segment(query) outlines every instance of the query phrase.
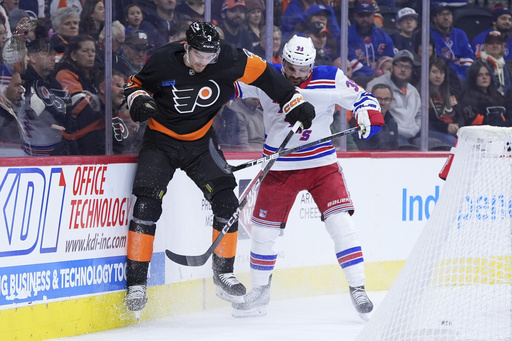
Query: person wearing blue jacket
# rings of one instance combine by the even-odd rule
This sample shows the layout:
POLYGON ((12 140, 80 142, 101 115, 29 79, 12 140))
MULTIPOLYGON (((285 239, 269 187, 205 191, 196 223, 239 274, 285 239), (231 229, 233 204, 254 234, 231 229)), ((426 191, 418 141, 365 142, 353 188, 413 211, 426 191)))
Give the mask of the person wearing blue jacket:
POLYGON ((354 73, 352 77, 356 78, 362 76, 371 77, 375 72, 376 64, 380 57, 385 56, 393 57, 395 55, 393 42, 390 36, 382 30, 374 26, 374 7, 371 1, 359 1, 355 3, 354 14, 354 23, 348 29, 348 58, 351 62, 354 73))
POLYGON ((462 80, 466 80, 466 74, 468 69, 474 61, 474 53, 467 36, 463 30, 453 27, 453 15, 452 8, 445 3, 437 3, 431 5, 432 24, 430 30, 431 36, 434 42, 434 47, 436 54, 441 56, 449 60, 449 66, 457 72, 458 77, 462 80))
POLYGON ((334 40, 340 38, 341 31, 333 8, 321 0, 291 0, 287 6, 281 17, 281 28, 283 36, 283 41, 288 41, 296 31, 297 25, 306 23, 308 18, 312 16, 317 15, 320 13, 325 13, 327 17, 327 28, 334 40))
POLYGON ((507 38, 505 42, 505 54, 503 57, 506 62, 512 59, 512 52, 510 49, 512 46, 512 11, 508 8, 500 4, 495 6, 491 11, 493 18, 491 27, 478 35, 473 39, 472 46, 473 50, 476 56, 481 50, 484 44, 485 44, 485 40, 488 34, 493 31, 497 31, 507 38))

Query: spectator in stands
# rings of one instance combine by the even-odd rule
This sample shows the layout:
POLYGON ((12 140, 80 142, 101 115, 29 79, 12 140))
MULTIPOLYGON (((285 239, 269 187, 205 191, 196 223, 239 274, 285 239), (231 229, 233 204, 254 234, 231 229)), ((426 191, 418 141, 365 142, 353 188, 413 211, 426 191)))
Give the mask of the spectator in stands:
MULTIPOLYGON (((142 141, 142 136, 147 122, 139 123, 132 120, 129 114, 129 111, 124 100, 124 76, 114 70, 112 77, 111 95, 112 105, 112 125, 113 150, 114 154, 136 154, 140 148, 142 141)), ((106 95, 105 74, 99 74, 97 85, 99 91, 98 95, 101 105, 101 112, 105 112, 106 102, 106 95)), ((105 135, 102 139, 105 140, 105 135)))
POLYGON ((204 21, 205 4, 204 0, 186 0, 179 3, 176 7, 176 13, 181 20, 188 20, 190 25, 190 22, 199 21, 204 21))
POLYGON ((54 70, 56 55, 55 47, 51 45, 49 38, 43 36, 31 41, 27 46, 28 65, 26 71, 22 76, 25 88, 24 99, 18 113, 18 117, 22 131, 23 149, 28 154, 34 156, 50 155, 61 141, 66 119, 66 110, 71 104, 68 92, 63 90, 62 86, 55 78, 50 76, 54 70))
POLYGON ((45 18, 45 7, 46 5, 44 0, 19 0, 18 3, 18 8, 26 11, 30 14, 31 18, 36 19, 34 20, 45 18))
POLYGON ((0 141, 18 144, 20 143, 20 131, 17 116, 17 112, 19 109, 19 102, 24 91, 22 84, 21 76, 18 68, 15 67, 12 71, 2 65, 0 69, 0 141))
POLYGON ((58 9, 64 8, 68 8, 74 10, 77 15, 78 18, 82 9, 82 1, 80 0, 51 0, 49 12, 51 18, 53 17, 58 9))
MULTIPOLYGON (((79 31, 79 17, 76 11, 71 8, 64 7, 56 10, 52 16, 51 21, 54 32, 55 33, 51 36, 51 40, 57 51, 65 51, 67 47, 70 40, 78 35, 79 31)), ((64 52, 57 54, 57 63, 62 59, 64 52)))
MULTIPOLYGON (((389 111, 390 104, 393 98, 393 92, 390 86, 386 84, 378 83, 373 86, 371 93, 375 96, 379 103, 381 108, 381 112, 384 117, 384 124, 381 128, 381 131, 370 139, 365 140, 363 139, 355 139, 355 143, 357 144, 359 150, 397 150, 399 146, 398 139, 398 128, 397 123, 389 111)), ((355 118, 353 116, 350 123, 351 127, 356 125, 355 118)))
POLYGON ((291 0, 287 6, 281 17, 281 27, 284 41, 289 40, 297 29, 297 26, 302 23, 307 23, 308 16, 312 20, 319 21, 318 18, 313 18, 315 15, 327 17, 327 28, 335 38, 340 36, 341 32, 334 10, 324 0, 291 0))
POLYGON ((305 32, 305 37, 311 38, 311 39, 316 50, 315 65, 333 65, 333 61, 338 57, 333 54, 333 50, 327 43, 330 33, 323 22, 311 22, 308 26, 305 32))
POLYGON ((1 3, 1 5, 4 9, 7 16, 8 17, 13 10, 19 9, 19 1, 17 0, 2 0, 1 3))
MULTIPOLYGON (((121 49, 124 43, 125 37, 125 27, 117 20, 112 23, 111 31, 112 39, 112 65, 114 65, 119 61, 121 49)), ((104 27, 100 33, 98 39, 96 46, 95 63, 95 68, 101 72, 105 71, 105 52, 106 50, 105 45, 106 31, 104 27)))
POLYGON ((105 8, 102 0, 86 0, 83 4, 83 8, 80 14, 80 20, 79 33, 83 34, 87 34, 98 40, 99 35, 105 23, 105 8))
POLYGON ((237 47, 241 47, 251 51, 253 48, 251 36, 248 30, 244 26, 246 11, 246 6, 244 0, 224 0, 221 14, 222 20, 219 26, 224 33, 225 39, 233 45, 237 47))
POLYGON ((265 35, 265 32, 260 30, 264 25, 263 10, 264 8, 262 0, 245 0, 247 12, 246 15, 246 25, 249 32, 251 36, 252 42, 252 47, 251 51, 254 51, 254 48, 260 43, 260 39, 261 35, 265 35))
POLYGON ((6 37, 7 39, 11 37, 11 30, 8 19, 7 13, 4 7, 2 5, 1 6, 2 0, 0 0, 0 19, 1 21, 4 25, 6 29, 7 34, 6 37))
POLYGON ((491 27, 478 35, 474 38, 472 43, 472 47, 476 55, 480 51, 484 43, 488 33, 492 31, 498 31, 506 38, 505 45, 505 51, 504 60, 507 61, 512 60, 512 11, 506 7, 502 5, 496 5, 491 11, 493 17, 492 22, 492 27, 491 27))
POLYGON ((416 38, 415 34, 418 24, 417 19, 418 15, 414 9, 407 7, 401 9, 397 12, 395 25, 399 31, 391 36, 396 50, 402 50, 406 49, 414 53, 414 39, 416 38))
POLYGON ((383 56, 377 61, 377 65, 375 69, 374 77, 379 77, 392 71, 393 58, 388 56, 383 56))
POLYGON ((482 61, 477 61, 469 68, 467 82, 467 87, 460 97, 460 101, 465 125, 486 125, 508 127, 512 125, 512 108, 510 104, 510 100, 501 95, 494 83, 492 76, 492 71, 488 65, 482 61))
POLYGON ((261 151, 265 140, 265 132, 263 120, 263 112, 258 98, 236 98, 229 106, 230 109, 236 112, 238 120, 239 130, 239 143, 245 150, 256 151, 261 151))
POLYGON ((503 95, 508 98, 512 95, 512 78, 504 60, 505 50, 505 37, 498 31, 492 31, 487 34, 481 50, 477 55, 477 57, 486 63, 493 71, 493 79, 498 91, 503 95))
POLYGON ((457 132, 463 124, 463 120, 460 106, 456 97, 451 93, 448 75, 448 66, 444 59, 435 57, 430 60, 429 85, 429 92, 430 96, 429 103, 429 137, 439 139, 442 143, 452 147, 455 145, 457 132))
POLYGON ((394 57, 394 47, 393 42, 390 36, 382 30, 375 27, 374 22, 374 7, 371 1, 360 1, 356 2, 354 10, 354 22, 348 29, 348 57, 353 66, 354 72, 354 80, 363 86, 373 77, 378 59, 384 56, 394 57))
POLYGON ((191 24, 187 21, 180 20, 173 25, 170 30, 169 42, 179 41, 183 41, 186 40, 186 31, 190 25, 191 24))
POLYGON ((141 70, 152 47, 149 43, 148 35, 144 31, 136 30, 132 30, 126 37, 120 57, 118 61, 114 66, 115 70, 124 75, 125 79, 129 79, 128 78, 141 70))
POLYGON ((33 28, 30 22, 30 18, 27 12, 23 10, 19 9, 15 9, 10 12, 8 20, 12 31, 12 37, 24 43, 28 41, 30 32, 33 28))
POLYGON ((215 117, 213 121, 212 126, 215 132, 219 145, 228 146, 240 146, 240 129, 236 112, 228 107, 229 106, 224 105, 219 111, 215 117))
POLYGON ((0 15, 0 64, 3 64, 3 55, 1 52, 3 49, 6 43, 9 32, 8 33, 7 28, 5 24, 5 21, 0 15))
POLYGON ((389 85, 393 91, 392 101, 389 108, 398 125, 399 141, 399 145, 410 145, 412 141, 419 133, 421 124, 421 101, 420 96, 417 90, 410 82, 414 60, 412 53, 407 50, 402 50, 397 52, 393 59, 393 65, 391 74, 386 74, 374 79, 368 83, 366 88, 371 88, 380 83, 389 85))
POLYGON ((71 40, 61 62, 57 64, 55 77, 62 87, 71 97, 71 106, 63 134, 63 142, 54 150, 54 154, 61 155, 71 154, 90 155, 99 155, 104 154, 104 129, 105 125, 104 114, 100 109, 100 105, 95 84, 96 73, 94 68, 95 52, 95 40, 90 36, 80 34, 71 40))
POLYGON ((156 5, 155 12, 146 14, 144 21, 150 24, 146 29, 146 25, 144 27, 149 38, 149 42, 152 48, 157 48, 169 42, 170 28, 179 18, 175 11, 177 0, 153 0, 156 5))
MULTIPOLYGON (((272 49, 272 63, 282 63, 281 54, 282 36, 281 29, 277 26, 273 26, 273 37, 272 42, 273 40, 272 49)), ((254 49, 254 53, 262 57, 262 58, 266 58, 266 34, 265 36, 266 29, 266 25, 261 28, 262 35, 260 36, 260 40, 259 44, 254 49)))
POLYGON ((432 23, 430 31, 434 44, 436 54, 441 56, 450 61, 449 66, 457 72, 458 77, 462 80, 466 79, 466 74, 469 67, 474 62, 474 54, 469 42, 468 38, 464 31, 457 28, 453 27, 453 15, 452 8, 445 3, 433 3, 431 7, 432 23))

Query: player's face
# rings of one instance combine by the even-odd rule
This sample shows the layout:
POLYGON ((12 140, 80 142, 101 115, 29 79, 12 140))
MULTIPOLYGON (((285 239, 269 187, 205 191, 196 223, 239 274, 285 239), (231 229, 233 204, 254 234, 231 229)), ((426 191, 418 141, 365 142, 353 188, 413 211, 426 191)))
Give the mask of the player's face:
POLYGON ((282 71, 285 78, 290 81, 293 85, 298 86, 308 78, 310 74, 311 70, 311 66, 305 66, 295 65, 285 61, 283 63, 283 67, 282 71))
POLYGON ((209 53, 196 50, 197 49, 190 48, 187 54, 188 56, 188 63, 191 65, 187 65, 197 73, 203 72, 207 65, 211 63, 217 56, 217 53, 209 53))

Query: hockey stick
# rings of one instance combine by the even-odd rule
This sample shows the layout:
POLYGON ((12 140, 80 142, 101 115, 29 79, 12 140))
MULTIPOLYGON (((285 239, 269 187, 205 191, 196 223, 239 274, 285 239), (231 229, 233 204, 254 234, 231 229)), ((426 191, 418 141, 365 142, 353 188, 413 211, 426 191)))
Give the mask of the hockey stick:
POLYGON ((323 142, 327 142, 342 136, 348 135, 361 130, 361 126, 355 126, 357 127, 350 128, 331 135, 313 142, 312 142, 289 149, 285 150, 278 149, 275 153, 235 166, 229 165, 225 159, 221 157, 221 156, 216 149, 211 139, 210 141, 209 150, 211 155, 213 159, 216 163, 224 172, 229 174, 239 170, 263 163, 268 160, 273 160, 277 159, 282 156, 314 146, 323 142))
MULTIPOLYGON (((224 226, 221 231, 207 251, 201 255, 192 256, 180 255, 168 250, 164 251, 169 259, 179 264, 189 266, 201 266, 205 264, 221 241, 233 224, 237 221, 242 210, 248 201, 250 192, 253 187, 259 185, 276 161, 276 159, 271 159, 260 173, 258 177, 250 183, 246 190, 246 194, 233 214, 224 226)), ((297 121, 279 147, 277 152, 281 152, 295 133, 301 126, 301 122, 297 121)))

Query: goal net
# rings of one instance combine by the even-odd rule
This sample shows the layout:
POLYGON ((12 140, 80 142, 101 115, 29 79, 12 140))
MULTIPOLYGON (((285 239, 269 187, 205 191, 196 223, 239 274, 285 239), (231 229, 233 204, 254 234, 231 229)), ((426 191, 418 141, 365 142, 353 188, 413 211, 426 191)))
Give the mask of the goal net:
POLYGON ((460 128, 458 135, 458 141, 452 165, 439 199, 432 214, 398 277, 388 293, 358 337, 358 341, 406 341, 512 340, 512 261, 512 128, 482 126, 460 128))

